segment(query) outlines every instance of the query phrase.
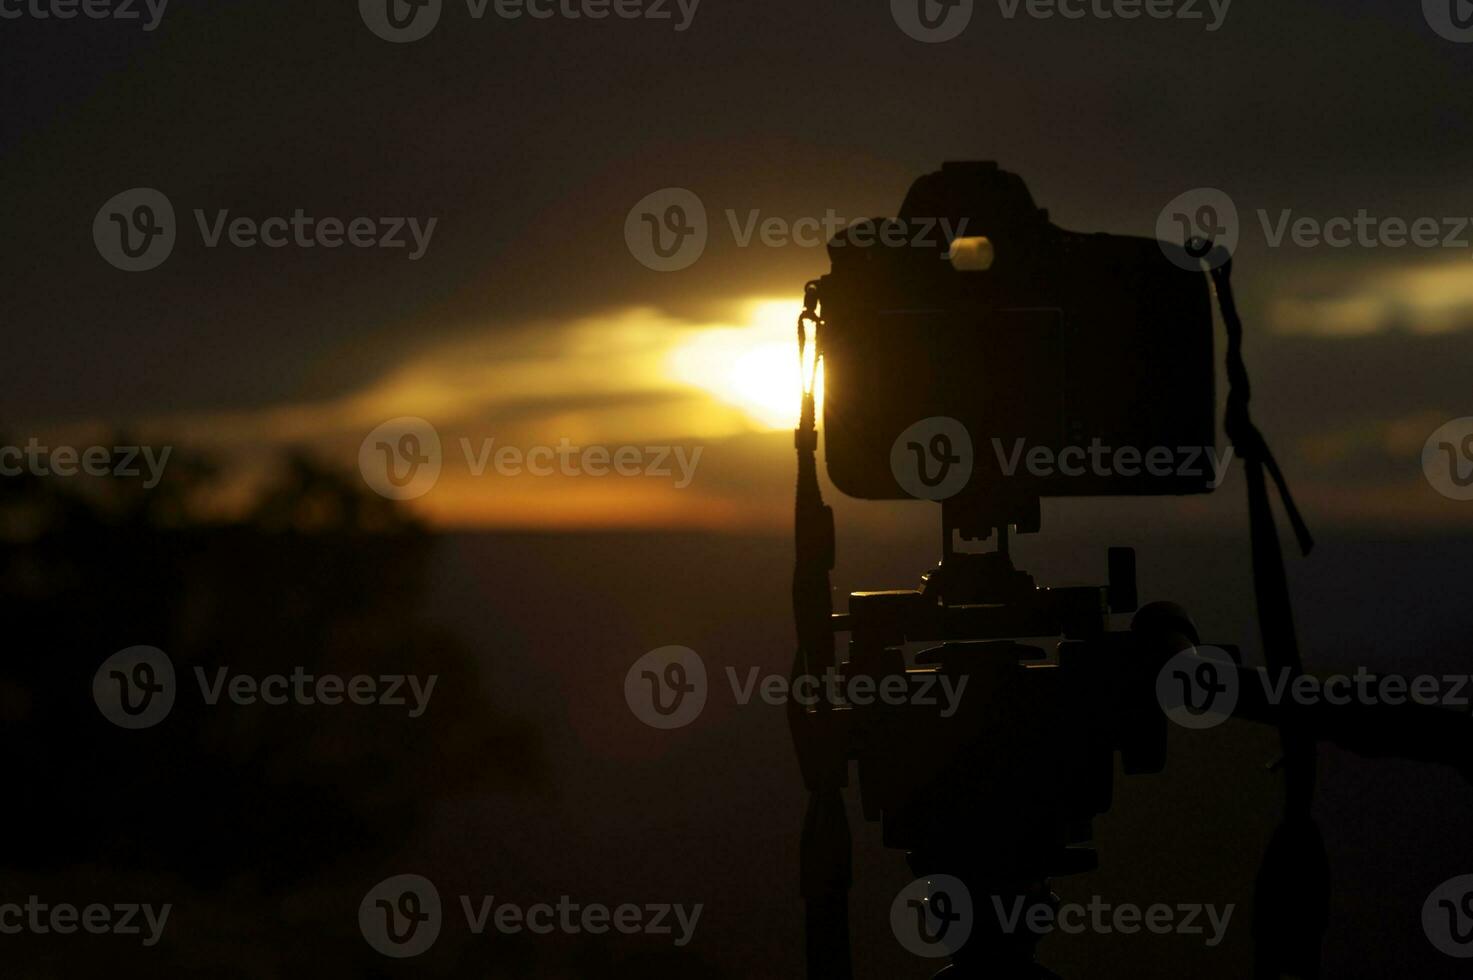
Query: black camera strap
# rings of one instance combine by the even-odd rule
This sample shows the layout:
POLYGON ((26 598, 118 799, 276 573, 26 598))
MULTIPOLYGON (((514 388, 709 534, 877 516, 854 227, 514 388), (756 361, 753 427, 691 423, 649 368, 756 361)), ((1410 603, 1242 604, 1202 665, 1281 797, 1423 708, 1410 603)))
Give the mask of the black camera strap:
MULTIPOLYGON (((804 900, 807 976, 812 980, 848 980, 852 975, 847 898, 852 882, 852 840, 842 791, 847 781, 847 754, 834 725, 824 723, 832 707, 822 698, 811 708, 801 707, 795 697, 788 700, 788 718, 809 798, 800 845, 800 891, 804 900)), ((800 421, 794 435, 798 466, 795 505, 795 561, 792 595, 798 646, 791 677, 821 676, 835 666, 831 573, 834 563, 834 522, 831 508, 824 503, 818 476, 815 386, 822 357, 818 282, 809 282, 805 289, 805 303, 797 324, 800 369, 804 376, 800 421), (812 368, 807 366, 809 324, 813 327, 812 368)))
MULTIPOLYGON (((1255 887, 1255 978, 1276 980, 1285 975, 1311 979, 1320 976, 1320 946, 1328 923, 1329 871, 1323 840, 1311 811, 1317 778, 1316 736, 1289 711, 1280 713, 1280 734, 1286 793, 1283 817, 1267 849, 1255 887)), ((1268 478, 1272 477, 1302 553, 1307 556, 1313 548, 1313 539, 1292 498, 1284 476, 1248 409, 1251 387, 1242 353, 1243 329, 1231 286, 1232 261, 1228 258, 1211 271, 1226 330, 1229 389, 1224 426, 1227 437, 1244 463, 1248 494, 1250 536, 1256 602, 1266 665, 1272 674, 1284 676, 1291 685, 1303 671, 1280 541, 1267 489, 1268 478)))

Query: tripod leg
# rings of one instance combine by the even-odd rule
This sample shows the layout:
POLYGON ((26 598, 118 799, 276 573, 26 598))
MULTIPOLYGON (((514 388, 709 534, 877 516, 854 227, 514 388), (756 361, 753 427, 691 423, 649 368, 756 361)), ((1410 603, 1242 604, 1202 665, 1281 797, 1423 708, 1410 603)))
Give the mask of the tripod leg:
POLYGON ((811 792, 801 840, 801 892, 805 902, 807 980, 851 980, 852 970, 848 915, 848 900, 852 879, 851 836, 842 792, 836 788, 811 792))

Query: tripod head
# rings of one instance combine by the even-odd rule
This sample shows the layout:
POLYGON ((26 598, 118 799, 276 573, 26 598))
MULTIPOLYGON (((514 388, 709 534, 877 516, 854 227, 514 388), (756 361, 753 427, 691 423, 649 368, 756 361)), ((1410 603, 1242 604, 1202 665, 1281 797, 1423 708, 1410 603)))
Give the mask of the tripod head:
MULTIPOLYGON (((952 552, 913 589, 852 593, 848 612, 832 616, 832 629, 849 635, 848 656, 838 667, 850 690, 855 678, 867 678, 874 690, 906 690, 909 697, 806 713, 794 725, 834 752, 812 777, 855 763, 864 818, 881 823, 884 845, 908 851, 914 872, 958 879, 972 897, 1026 907, 1050 901, 1047 878, 1093 870, 1097 862, 1091 846, 1091 819, 1110 808, 1117 750, 1128 774, 1159 772, 1166 759, 1166 720, 1154 699, 1156 677, 1167 659, 1198 642, 1187 614, 1164 603, 1141 611, 1129 630, 1110 630, 1109 615, 1135 609, 1134 552, 1111 548, 1109 585, 1043 589, 1011 561, 1006 527, 997 530, 998 549, 980 553, 952 552), (906 664, 905 644, 940 641, 906 664), (925 696, 941 688, 958 695, 946 704, 925 696), (1051 641, 1054 649, 1019 641, 1051 641)), ((964 947, 955 951, 956 976, 1038 976, 1032 952, 1039 936, 979 917, 964 947)))
MULTIPOLYGON (((851 593, 847 611, 827 616, 828 637, 848 634, 847 653, 835 666, 850 691, 861 676, 872 690, 889 689, 906 695, 862 704, 790 705, 789 717, 811 803, 803 834, 803 891, 809 913, 809 977, 848 980, 847 892, 850 882, 850 836, 842 793, 854 768, 864 820, 880 822, 884 846, 906 851, 911 870, 928 885, 895 922, 929 933, 953 963, 937 977, 1058 980, 1035 961, 1041 934, 1028 931, 1029 911, 1055 904, 1048 880, 1097 869, 1091 820, 1112 807, 1117 752, 1125 776, 1161 773, 1167 764, 1167 716, 1157 682, 1185 652, 1188 669, 1207 670, 1239 692, 1231 717, 1276 726, 1312 743, 1327 741, 1366 757, 1390 756, 1453 766, 1473 781, 1473 735, 1465 716, 1436 706, 1272 703, 1260 668, 1243 666, 1235 646, 1216 643, 1232 660, 1201 657, 1198 631, 1184 608, 1165 601, 1136 608, 1135 555, 1130 548, 1110 548, 1108 585, 1042 587, 1010 559, 1008 530, 1000 527, 992 552, 950 552, 915 588, 851 593), (968 933, 949 940, 945 932, 964 902, 973 913, 968 933), (1111 615, 1135 612, 1127 629, 1111 629, 1111 615), (906 646, 932 642, 907 662, 906 646), (991 910, 1010 909, 1011 927, 991 910), (933 697, 938 689, 956 693, 949 701, 933 697)), ((1285 820, 1264 858, 1257 895, 1260 974, 1278 977, 1278 963, 1315 955, 1330 887, 1323 846, 1312 820, 1285 820), (1290 933, 1273 931, 1279 920, 1298 923, 1290 933)))

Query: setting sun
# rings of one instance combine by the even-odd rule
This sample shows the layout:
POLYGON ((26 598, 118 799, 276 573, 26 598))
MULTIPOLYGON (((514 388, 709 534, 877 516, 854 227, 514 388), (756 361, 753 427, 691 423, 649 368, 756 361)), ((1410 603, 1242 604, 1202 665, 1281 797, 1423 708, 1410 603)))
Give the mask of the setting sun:
POLYGON ((675 347, 669 354, 666 365, 669 376, 677 382, 698 388, 741 410, 754 426, 766 429, 788 429, 796 425, 800 402, 800 373, 798 369, 795 328, 797 305, 789 301, 770 300, 753 303, 749 308, 746 325, 707 328, 675 347))

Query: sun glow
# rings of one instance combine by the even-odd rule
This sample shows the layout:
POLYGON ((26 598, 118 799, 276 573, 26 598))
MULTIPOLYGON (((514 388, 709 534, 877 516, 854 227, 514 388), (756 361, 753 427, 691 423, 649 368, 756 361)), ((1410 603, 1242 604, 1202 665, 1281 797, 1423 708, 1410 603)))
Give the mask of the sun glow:
MULTIPOLYGON (((745 326, 719 326, 702 329, 673 349, 665 362, 668 376, 679 383, 704 390, 725 403, 741 410, 755 428, 780 430, 793 428, 799 421, 801 373, 798 366, 795 324, 798 307, 790 301, 757 301, 749 307, 745 326)), ((822 396, 822 382, 820 377, 818 397, 822 396)))

